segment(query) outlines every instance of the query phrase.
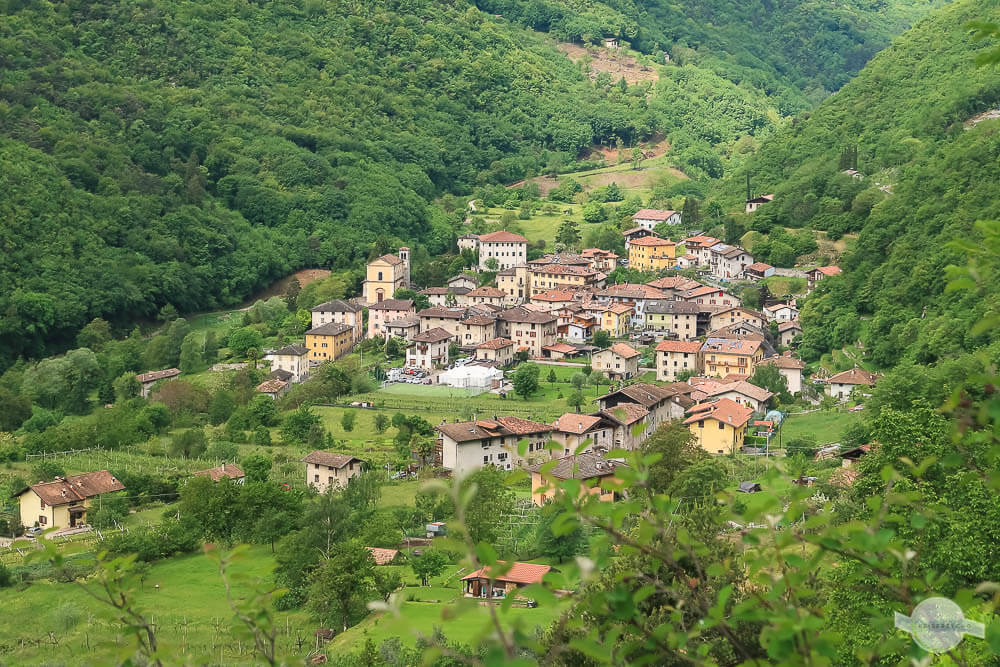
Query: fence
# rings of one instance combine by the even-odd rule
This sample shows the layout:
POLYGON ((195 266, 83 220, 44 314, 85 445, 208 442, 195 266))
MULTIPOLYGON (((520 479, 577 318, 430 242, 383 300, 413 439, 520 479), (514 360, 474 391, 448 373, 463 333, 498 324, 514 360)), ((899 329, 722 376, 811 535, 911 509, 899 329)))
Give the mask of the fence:
MULTIPOLYGON (((80 546, 102 542, 113 535, 124 532, 129 532, 129 528, 119 524, 115 529, 96 529, 84 532, 57 536, 45 536, 46 540, 58 546, 63 546, 67 545, 80 546)), ((0 562, 7 566, 23 564, 24 559, 31 553, 40 550, 42 546, 40 540, 30 540, 30 547, 22 538, 18 547, 17 542, 9 547, 0 550, 0 562)))

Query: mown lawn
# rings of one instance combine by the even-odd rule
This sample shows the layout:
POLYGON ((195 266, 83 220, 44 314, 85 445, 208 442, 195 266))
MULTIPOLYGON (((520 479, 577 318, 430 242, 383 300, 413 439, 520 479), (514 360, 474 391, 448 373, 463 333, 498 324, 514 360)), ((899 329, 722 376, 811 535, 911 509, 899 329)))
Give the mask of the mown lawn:
POLYGON ((800 415, 792 415, 787 418, 782 426, 781 439, 783 445, 796 437, 813 437, 819 445, 838 442, 843 431, 846 427, 861 420, 861 413, 851 413, 844 411, 821 411, 823 410, 800 415))

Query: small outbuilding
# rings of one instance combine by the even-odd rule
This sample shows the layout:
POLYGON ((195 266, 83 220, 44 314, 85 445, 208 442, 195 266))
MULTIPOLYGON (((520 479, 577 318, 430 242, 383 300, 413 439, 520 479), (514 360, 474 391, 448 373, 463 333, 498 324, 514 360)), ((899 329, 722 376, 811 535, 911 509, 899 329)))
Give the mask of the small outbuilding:
POLYGON ((486 566, 463 577, 465 596, 486 599, 503 599, 512 594, 516 595, 517 590, 529 585, 541 583, 544 576, 552 569, 547 565, 516 562, 509 564, 503 561, 498 561, 496 568, 486 566))

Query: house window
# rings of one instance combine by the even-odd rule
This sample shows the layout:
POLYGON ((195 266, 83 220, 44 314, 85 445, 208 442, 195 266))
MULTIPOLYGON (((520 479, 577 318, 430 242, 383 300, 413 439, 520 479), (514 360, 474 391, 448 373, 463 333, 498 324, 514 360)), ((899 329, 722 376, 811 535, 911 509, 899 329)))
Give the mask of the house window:
POLYGON ((328 485, 332 485, 334 481, 334 477, 330 476, 329 478, 328 476, 328 485))
POLYGON ((320 478, 319 474, 315 474, 317 475, 314 475, 314 483, 318 483, 317 484, 320 482, 320 478))
POLYGON ((377 275, 377 279, 380 281, 383 280, 383 272, 379 271, 377 275))
POLYGON ((40 502, 40 508, 44 510, 45 508, 46 510, 46 504, 43 499, 40 502))
POLYGON ((489 459, 488 455, 484 455, 483 459, 483 463, 488 465, 489 459))
POLYGON ((47 523, 47 517, 43 515, 40 515, 38 521, 39 525, 46 525, 47 523))
POLYGON ((699 428, 704 428, 704 421, 699 421, 698 424, 699 424, 699 428))

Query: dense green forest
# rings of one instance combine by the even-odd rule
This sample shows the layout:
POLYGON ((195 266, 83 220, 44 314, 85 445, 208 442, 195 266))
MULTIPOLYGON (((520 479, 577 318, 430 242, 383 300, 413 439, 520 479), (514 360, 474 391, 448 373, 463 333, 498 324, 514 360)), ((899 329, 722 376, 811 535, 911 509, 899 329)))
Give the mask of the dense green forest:
POLYGON ((672 3, 631 0, 582 1, 578 0, 478 0, 478 6, 567 41, 597 43, 604 37, 620 37, 644 53, 665 54, 684 65, 697 65, 732 81, 774 96, 782 116, 807 108, 847 82, 876 53, 935 6, 944 5, 944 0, 892 0, 880 2, 861 0, 833 3, 796 0, 684 0, 672 3))
MULTIPOLYGON (((196 4, 154 0, 138 4, 5 2, 0 29, 0 211, 4 222, 0 237, 5 260, 0 267, 0 368, 19 357, 38 358, 65 350, 85 323, 102 316, 119 336, 169 303, 184 313, 230 305, 302 265, 356 269, 378 238, 414 244, 416 261, 448 251, 462 212, 432 204, 442 193, 467 193, 484 184, 512 182, 545 169, 564 169, 593 143, 634 145, 660 132, 669 134, 678 164, 695 176, 721 177, 726 153, 748 150, 779 123, 781 114, 803 108, 819 89, 834 89, 887 39, 933 3, 895 2, 868 7, 857 4, 818 12, 802 3, 774 6, 698 3, 690 7, 593 4, 578 8, 578 19, 590 26, 594 16, 627 17, 626 23, 569 30, 536 23, 511 6, 435 2, 297 3, 249 4, 224 0, 196 4), (674 56, 655 91, 599 78, 593 83, 545 38, 516 24, 550 30, 554 37, 592 41, 601 34, 640 35, 636 45, 653 56, 666 47, 674 56), (795 44, 824 44, 829 57, 805 59, 827 69, 820 73, 792 68, 795 44), (837 64, 833 51, 843 52, 851 66, 837 64)), ((535 4, 566 12, 562 4, 535 4)))
MULTIPOLYGON (((859 76, 817 108, 780 132, 744 164, 753 176, 756 191, 775 191, 776 202, 761 209, 750 221, 751 228, 765 233, 782 227, 824 229, 835 239, 848 232, 860 232, 856 249, 842 263, 846 275, 826 284, 809 300, 801 316, 805 330, 802 353, 807 359, 861 339, 869 359, 878 367, 891 367, 903 358, 925 365, 986 343, 993 333, 970 334, 971 324, 997 305, 995 281, 981 294, 947 292, 946 266, 962 263, 962 255, 950 242, 978 238, 975 221, 1000 217, 996 160, 1000 150, 999 123, 990 120, 972 126, 965 121, 1000 104, 1000 73, 994 68, 976 68, 975 58, 989 43, 972 41, 967 25, 971 20, 996 20, 1000 3, 962 0, 942 9, 877 56, 859 76), (841 173, 855 165, 863 178, 841 173)), ((727 180, 728 195, 735 202, 743 192, 745 169, 738 169, 727 180)))

